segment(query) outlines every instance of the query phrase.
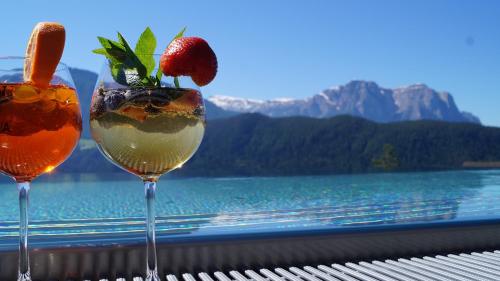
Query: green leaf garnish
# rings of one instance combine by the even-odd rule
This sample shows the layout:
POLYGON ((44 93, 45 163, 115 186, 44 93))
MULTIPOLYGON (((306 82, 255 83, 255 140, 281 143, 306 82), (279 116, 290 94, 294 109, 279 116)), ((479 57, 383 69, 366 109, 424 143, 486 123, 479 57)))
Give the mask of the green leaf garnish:
POLYGON ((123 66, 122 64, 112 63, 111 59, 109 63, 110 65, 111 73, 115 81, 120 84, 124 85, 128 85, 126 77, 123 66))
MULTIPOLYGON (((97 37, 103 47, 104 51, 108 54, 105 56, 109 58, 108 59, 114 60, 118 62, 121 62, 125 59, 126 55, 125 48, 118 42, 101 37, 97 37)), ((96 49, 98 50, 93 50, 95 51, 100 50, 98 51, 102 51, 102 49, 96 49)))
MULTIPOLYGON (((133 51, 130 46, 121 33, 117 33, 118 41, 111 40, 103 37, 97 37, 102 47, 94 50, 92 52, 99 55, 103 55, 108 59, 112 77, 117 83, 132 87, 161 87, 162 72, 159 66, 157 71, 154 76, 152 74, 156 65, 154 55, 157 43, 155 36, 148 26, 141 35, 133 51)), ((182 37, 187 27, 184 27, 172 40, 182 37)), ((178 79, 174 76, 174 83, 176 87, 180 87, 178 79)))
POLYGON ((153 55, 156 48, 156 43, 157 45, 156 39, 154 35, 149 27, 147 27, 140 37, 136 45, 135 49, 135 53, 140 61, 145 67, 148 77, 152 73, 155 67, 155 61, 153 55))
POLYGON ((141 79, 139 80, 142 80, 148 75, 146 66, 141 62, 141 61, 121 34, 121 33, 118 32, 118 37, 120 42, 125 49, 126 57, 125 62, 124 60, 124 65, 126 68, 135 69, 141 79))
POLYGON ((105 55, 105 56, 109 54, 107 53, 106 49, 102 48, 98 48, 100 49, 94 49, 92 52, 96 54, 98 54, 105 55))
POLYGON ((163 72, 162 72, 160 67, 158 67, 158 69, 156 73, 156 76, 155 77, 158 84, 161 84, 161 80, 163 75, 163 72))

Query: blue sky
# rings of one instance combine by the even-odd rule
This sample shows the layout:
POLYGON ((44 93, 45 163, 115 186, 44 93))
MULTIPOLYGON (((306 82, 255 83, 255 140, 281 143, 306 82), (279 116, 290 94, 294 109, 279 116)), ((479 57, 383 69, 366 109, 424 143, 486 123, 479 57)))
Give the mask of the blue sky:
POLYGON ((32 27, 39 21, 59 21, 67 27, 67 41, 63 61, 72 66, 99 71, 102 59, 89 51, 99 46, 95 36, 115 37, 116 30, 122 32, 133 43, 145 27, 150 26, 159 40, 159 53, 174 34, 184 26, 188 27, 187 35, 204 37, 211 45, 219 58, 219 72, 214 82, 203 89, 205 96, 218 94, 252 98, 307 97, 333 85, 344 84, 353 79, 372 80, 385 87, 395 87, 421 82, 441 91, 451 92, 460 108, 477 114, 485 124, 500 126, 500 1, 446 1, 442 0, 402 1, 341 1, 325 0, 267 1, 263 0, 245 1, 153 1, 2 1, 2 19, 0 55, 22 55, 32 27))

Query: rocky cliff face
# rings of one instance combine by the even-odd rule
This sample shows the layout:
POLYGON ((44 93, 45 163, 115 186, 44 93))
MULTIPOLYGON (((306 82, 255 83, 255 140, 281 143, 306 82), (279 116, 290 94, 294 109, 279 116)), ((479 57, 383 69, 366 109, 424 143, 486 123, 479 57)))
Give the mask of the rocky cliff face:
POLYGON ((298 116, 307 116, 320 118, 346 114, 360 117, 379 122, 391 122, 409 120, 438 120, 454 122, 468 122, 479 123, 479 119, 470 113, 460 111, 456 105, 451 94, 444 92, 438 92, 423 84, 419 84, 393 89, 382 88, 374 82, 364 81, 352 81, 344 85, 324 90, 318 94, 306 99, 288 99, 258 100, 246 99, 223 96, 213 96, 208 99, 221 109, 237 112, 255 112, 264 114, 273 117, 298 116))

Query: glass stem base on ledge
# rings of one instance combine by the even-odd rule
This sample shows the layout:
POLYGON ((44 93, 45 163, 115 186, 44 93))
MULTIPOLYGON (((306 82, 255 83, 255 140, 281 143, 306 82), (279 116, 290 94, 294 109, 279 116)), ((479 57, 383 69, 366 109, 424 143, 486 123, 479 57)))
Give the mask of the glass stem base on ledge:
POLYGON ((146 222, 146 234, 147 254, 147 258, 146 265, 147 263, 146 276, 146 281, 161 281, 158 275, 157 268, 156 244, 155 239, 155 204, 156 182, 150 181, 145 181, 144 183, 146 204, 147 213, 146 222))
POLYGON ((17 186, 19 194, 20 221, 19 230, 19 262, 18 281, 31 281, 29 262, 28 241, 28 210, 29 198, 30 182, 19 182, 17 186))

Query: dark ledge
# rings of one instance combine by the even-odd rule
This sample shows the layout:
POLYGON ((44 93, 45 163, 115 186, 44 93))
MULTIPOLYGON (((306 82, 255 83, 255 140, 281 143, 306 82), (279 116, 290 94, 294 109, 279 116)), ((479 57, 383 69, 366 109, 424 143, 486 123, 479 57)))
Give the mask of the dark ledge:
MULTIPOLYGON (((349 227, 333 229, 329 228, 321 229, 258 233, 225 234, 205 236, 160 235, 158 239, 159 273, 164 276, 168 273, 176 274, 190 272, 245 269, 282 266, 294 266, 338 263, 353 261, 429 255, 488 250, 500 248, 500 220, 475 220, 473 221, 451 221, 451 222, 349 227)), ((90 279, 143 276, 145 265, 144 259, 145 255, 141 233, 125 235, 87 238, 78 240, 64 239, 37 241, 31 253, 31 267, 34 280, 90 279)), ((0 280, 14 280, 17 273, 17 252, 11 249, 0 252, 0 280)))

